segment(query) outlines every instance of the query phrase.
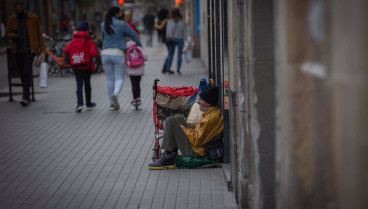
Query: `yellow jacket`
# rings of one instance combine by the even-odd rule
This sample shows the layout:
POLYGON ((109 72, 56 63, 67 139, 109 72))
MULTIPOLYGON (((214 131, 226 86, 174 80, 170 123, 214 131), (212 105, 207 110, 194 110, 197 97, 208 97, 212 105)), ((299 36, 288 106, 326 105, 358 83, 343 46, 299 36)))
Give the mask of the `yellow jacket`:
POLYGON ((202 156, 205 156, 204 148, 203 146, 214 137, 222 134, 224 127, 223 120, 223 116, 219 108, 217 107, 212 106, 206 111, 202 114, 203 117, 200 122, 195 128, 196 129, 189 128, 185 128, 185 127, 181 125, 181 129, 182 128, 191 144, 192 149, 198 154, 202 156))
MULTIPOLYGON (((45 47, 39 20, 38 16, 28 11, 27 12, 27 18, 26 22, 28 31, 29 38, 31 50, 33 53, 38 52, 46 53, 45 52, 45 47)), ((18 23, 16 14, 12 14, 14 15, 11 15, 8 21, 7 28, 6 27, 7 34, 13 31, 18 29, 18 23)), ((17 52, 17 41, 13 39, 12 44, 12 52, 15 53, 17 52)))

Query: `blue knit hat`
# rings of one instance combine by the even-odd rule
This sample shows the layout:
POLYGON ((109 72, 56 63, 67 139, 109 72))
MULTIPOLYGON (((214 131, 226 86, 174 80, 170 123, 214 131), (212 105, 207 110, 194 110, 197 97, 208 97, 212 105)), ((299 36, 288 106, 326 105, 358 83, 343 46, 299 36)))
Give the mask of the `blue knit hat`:
POLYGON ((88 31, 89 29, 89 25, 87 21, 85 20, 83 21, 82 21, 80 25, 79 25, 77 30, 80 31, 88 31))

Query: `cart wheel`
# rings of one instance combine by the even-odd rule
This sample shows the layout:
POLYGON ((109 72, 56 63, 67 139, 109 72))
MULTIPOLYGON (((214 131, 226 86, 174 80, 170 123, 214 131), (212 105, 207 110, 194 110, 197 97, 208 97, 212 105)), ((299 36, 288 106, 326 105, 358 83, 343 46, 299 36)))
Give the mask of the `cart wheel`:
POLYGON ((152 158, 151 158, 154 163, 156 160, 156 149, 152 149, 153 153, 152 158))
POLYGON ((152 158, 153 162, 154 162, 159 159, 161 153, 160 152, 160 145, 156 143, 155 144, 153 150, 152 148, 153 153, 152 158))

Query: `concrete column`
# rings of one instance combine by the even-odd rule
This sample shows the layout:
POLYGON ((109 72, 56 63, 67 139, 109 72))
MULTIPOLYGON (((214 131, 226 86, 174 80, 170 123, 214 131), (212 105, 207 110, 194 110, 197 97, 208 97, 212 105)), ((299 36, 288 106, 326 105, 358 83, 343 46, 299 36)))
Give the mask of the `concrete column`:
POLYGON ((342 0, 334 1, 305 1, 279 0, 276 11, 277 27, 277 46, 276 50, 278 110, 277 119, 277 182, 277 209, 307 209, 314 208, 343 209, 347 208, 362 209, 368 205, 367 200, 368 169, 367 126, 368 84, 367 47, 368 39, 366 23, 368 2, 361 0, 347 2, 342 0))

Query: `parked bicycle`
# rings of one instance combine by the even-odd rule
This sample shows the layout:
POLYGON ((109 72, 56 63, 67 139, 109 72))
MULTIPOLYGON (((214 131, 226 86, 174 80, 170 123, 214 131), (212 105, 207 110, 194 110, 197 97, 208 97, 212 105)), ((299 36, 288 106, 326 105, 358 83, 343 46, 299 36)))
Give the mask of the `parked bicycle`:
POLYGON ((65 62, 65 57, 63 57, 63 50, 64 48, 70 40, 70 39, 52 37, 45 34, 43 35, 44 39, 50 41, 51 43, 50 47, 46 48, 46 61, 48 64, 48 74, 51 75, 58 75, 63 76, 67 73, 72 73, 72 70, 67 62, 65 62))

